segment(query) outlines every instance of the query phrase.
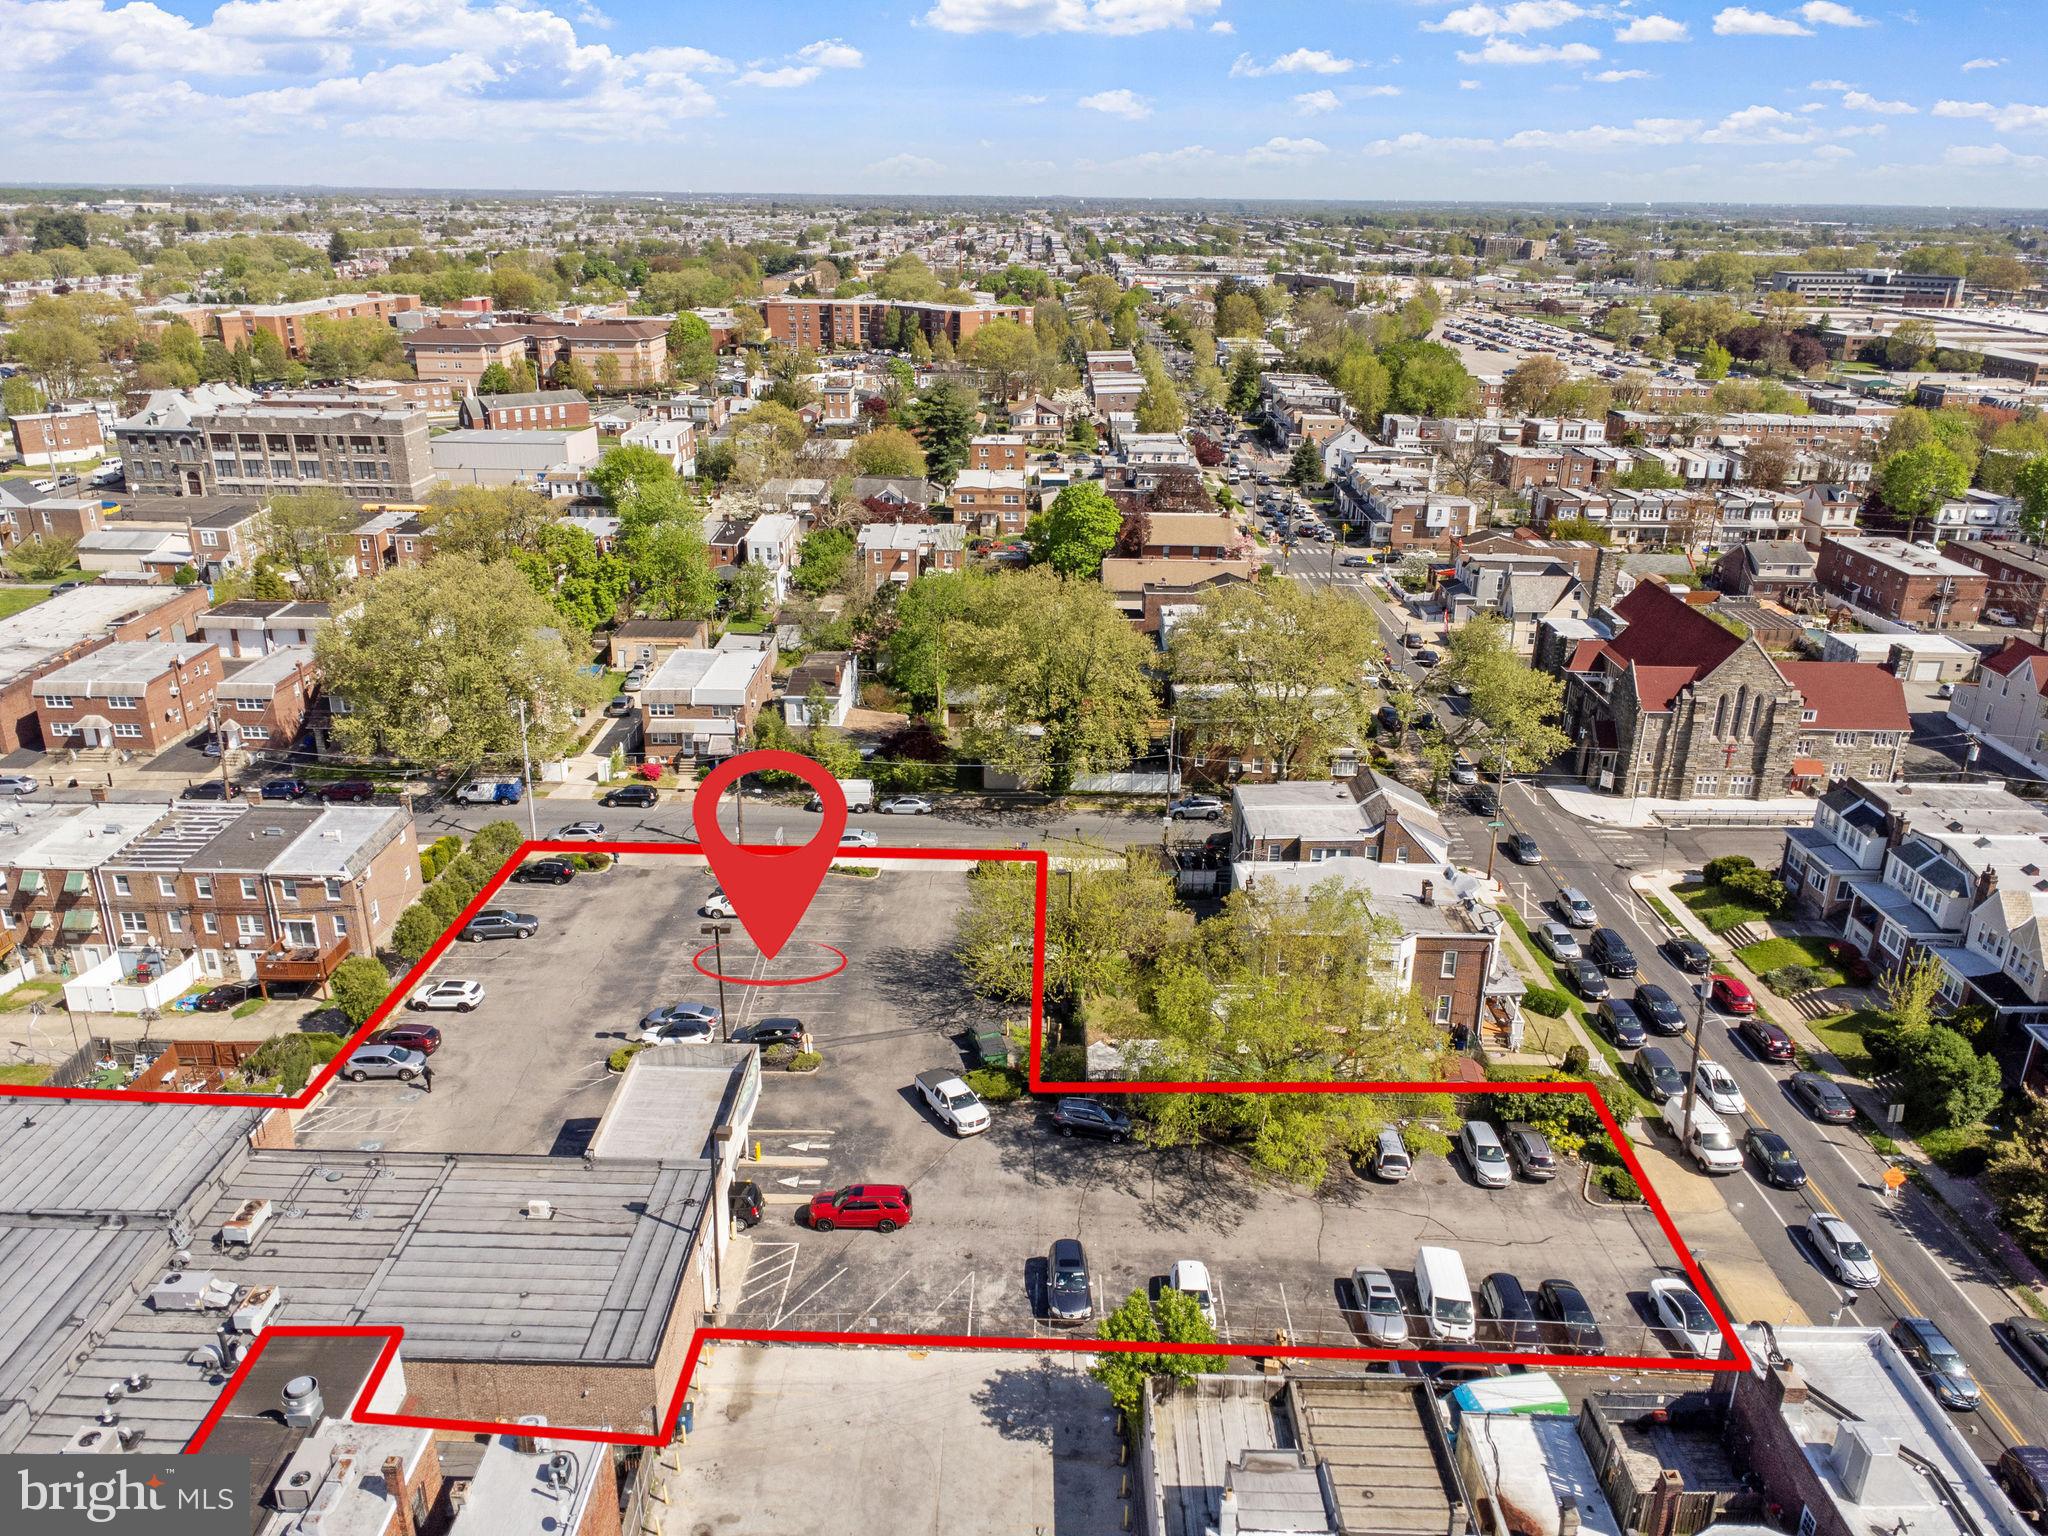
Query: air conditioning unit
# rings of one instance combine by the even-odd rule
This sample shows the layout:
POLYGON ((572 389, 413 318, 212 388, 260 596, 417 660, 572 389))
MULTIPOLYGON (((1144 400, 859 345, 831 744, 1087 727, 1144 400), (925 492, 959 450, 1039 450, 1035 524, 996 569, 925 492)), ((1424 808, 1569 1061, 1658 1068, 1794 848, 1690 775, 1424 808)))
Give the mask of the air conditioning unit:
POLYGON ((233 1309, 230 1318, 233 1327, 238 1333, 251 1334, 259 1332, 268 1324, 283 1301, 282 1293, 276 1286, 258 1286, 247 1291, 233 1309))
POLYGON ((282 1512, 304 1511, 310 1508, 323 1487, 334 1481, 336 1469, 349 1458, 337 1457, 332 1446, 304 1441, 288 1460, 270 1491, 269 1502, 282 1512))
POLYGON ((232 1283, 219 1279, 210 1271, 169 1271, 149 1292, 149 1304, 155 1312, 199 1311, 226 1305, 233 1297, 232 1283))
POLYGON ((257 1234, 270 1219, 272 1214, 272 1203, 266 1199, 251 1199, 243 1202, 231 1217, 224 1221, 218 1233, 218 1241, 223 1246, 252 1246, 257 1234))
POLYGON ((536 1220, 551 1220, 554 1213, 554 1207, 550 1201, 543 1199, 530 1199, 525 1205, 525 1213, 528 1218, 536 1220))
POLYGON ((117 1453, 122 1449, 120 1437, 115 1428, 89 1424, 80 1427, 60 1449, 60 1454, 84 1454, 117 1453))

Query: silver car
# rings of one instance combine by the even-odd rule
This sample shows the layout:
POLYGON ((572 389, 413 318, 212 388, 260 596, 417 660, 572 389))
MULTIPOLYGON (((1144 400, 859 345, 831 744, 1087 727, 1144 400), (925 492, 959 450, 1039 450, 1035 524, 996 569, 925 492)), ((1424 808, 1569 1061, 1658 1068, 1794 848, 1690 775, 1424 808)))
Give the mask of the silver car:
POLYGON ((1399 1293, 1389 1273, 1384 1268, 1361 1266, 1354 1270, 1353 1281, 1358 1309, 1364 1318, 1368 1338, 1372 1343, 1393 1346, 1405 1344, 1409 1337, 1408 1321, 1399 1293))
POLYGON ((1581 949, 1571 930, 1561 923, 1554 920, 1544 920, 1537 929, 1535 935, 1537 942, 1554 960, 1563 961, 1577 960, 1583 957, 1581 949))
POLYGON ((401 1081, 411 1081, 425 1070, 427 1059, 421 1052, 393 1045, 366 1044, 351 1053, 343 1065, 341 1076, 352 1082, 360 1082, 370 1078, 395 1078, 401 1081))

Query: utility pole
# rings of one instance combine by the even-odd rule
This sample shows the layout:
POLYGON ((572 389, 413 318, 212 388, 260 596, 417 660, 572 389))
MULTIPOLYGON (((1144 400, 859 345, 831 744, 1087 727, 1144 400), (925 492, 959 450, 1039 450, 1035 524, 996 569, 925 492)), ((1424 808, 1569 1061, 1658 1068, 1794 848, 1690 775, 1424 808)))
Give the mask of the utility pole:
POLYGON ((720 1021, 720 1037, 722 1042, 729 1043, 731 1039, 731 1022, 727 1013, 726 993, 722 959, 722 938, 730 929, 731 924, 714 922, 700 925, 700 934, 713 938, 715 976, 718 988, 720 1021))
POLYGON ((523 698, 516 698, 515 705, 521 732, 523 783, 523 797, 527 807, 530 840, 538 841, 536 798, 533 789, 526 706, 523 698))
POLYGON ((1504 799, 1507 782, 1505 775, 1505 754, 1504 747, 1496 745, 1496 785, 1494 799, 1494 813, 1487 823, 1490 834, 1486 878, 1490 885, 1493 880, 1499 840, 1498 831, 1503 829, 1505 824, 1505 803, 1504 799))
POLYGON ((1711 983, 1711 970, 1708 978, 1696 984, 1696 1012, 1690 1071, 1687 1078, 1681 1123, 1683 1130, 1680 1138, 1682 1144, 1690 1131, 1697 1091, 1698 1074, 1702 1061, 1706 1001, 1711 983))
POLYGON ((744 783, 745 775, 741 774, 734 780, 734 788, 736 811, 736 842, 744 844, 744 783))
POLYGON ((229 778, 227 752, 227 745, 222 733, 222 722, 220 709, 217 704, 211 712, 210 721, 213 732, 214 743, 219 754, 220 770, 224 802, 232 793, 232 785, 229 778))

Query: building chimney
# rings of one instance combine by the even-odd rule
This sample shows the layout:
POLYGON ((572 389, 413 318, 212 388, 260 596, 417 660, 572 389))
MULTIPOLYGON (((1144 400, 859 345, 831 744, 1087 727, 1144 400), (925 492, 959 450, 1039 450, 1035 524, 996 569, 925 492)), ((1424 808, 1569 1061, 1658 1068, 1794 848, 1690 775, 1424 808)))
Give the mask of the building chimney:
POLYGON ((1774 1407, 1800 1406, 1808 1400, 1809 1388, 1797 1366, 1788 1362, 1781 1366, 1774 1365, 1771 1369, 1769 1380, 1774 1407))
POLYGON ((394 1527, 397 1536, 416 1536, 411 1522, 405 1486, 404 1464, 401 1458, 387 1455, 382 1464, 382 1475, 386 1490, 396 1503, 397 1509, 394 1527))
POLYGON ((1596 612, 1602 608, 1611 607, 1616 599, 1619 580, 1622 573, 1620 552, 1611 546, 1601 546, 1596 556, 1591 585, 1589 612, 1596 612))
POLYGON ((1560 1504, 1557 1536, 1577 1536, 1580 1529, 1580 1512, 1577 1504, 1568 1500, 1560 1504))
POLYGON ((1421 904, 1425 906, 1434 906, 1434 882, 1430 879, 1424 879, 1421 884, 1420 897, 1421 904))

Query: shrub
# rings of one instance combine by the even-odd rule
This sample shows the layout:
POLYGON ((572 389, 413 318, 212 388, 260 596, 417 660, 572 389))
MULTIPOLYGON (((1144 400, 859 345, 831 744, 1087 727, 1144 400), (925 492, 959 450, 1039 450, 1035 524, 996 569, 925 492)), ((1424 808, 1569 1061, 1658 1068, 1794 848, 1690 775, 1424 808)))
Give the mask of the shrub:
POLYGON ((651 1047, 642 1042, 631 1042, 615 1049, 608 1054, 607 1063, 609 1069, 614 1072, 624 1072, 635 1055, 651 1047))
POLYGON ((991 1104, 1001 1104, 1013 1102, 1023 1096, 1026 1086, 1025 1074, 1015 1069, 1004 1067, 983 1067, 964 1073, 964 1081, 984 1101, 991 1104))
POLYGON ((1643 1199, 1641 1190, 1632 1174, 1623 1166, 1606 1166, 1598 1169, 1595 1176, 1599 1185, 1613 1200, 1633 1202, 1643 1199))
POLYGON ((571 862, 580 870, 590 872, 600 872, 609 868, 614 860, 610 854, 602 852, 574 855, 571 862))
POLYGON ((787 1070, 794 1072, 806 1072, 816 1070, 822 1063, 822 1055, 814 1050, 794 1053, 789 1059, 787 1070))
POLYGON ((282 1093, 295 1094, 301 1091, 315 1071, 333 1058, 344 1042, 344 1036, 328 1032, 310 1031, 271 1037, 244 1062, 242 1070, 252 1078, 278 1078, 282 1093))
POLYGON ((1909 1113, 1919 1125, 1955 1129, 1975 1124, 1998 1105, 2002 1091, 2002 1074, 1995 1058, 1978 1054, 1964 1037, 1942 1024, 1913 1032, 1901 1040, 1899 1069, 1903 1094, 1909 1113))
POLYGON ((1752 902, 1770 915, 1782 911, 1788 899, 1788 893, 1782 881, 1776 875, 1760 868, 1734 870, 1722 883, 1725 890, 1752 902))
POLYGON ((1087 1056, 1085 1046, 1069 1045, 1050 1049, 1044 1052, 1042 1059, 1042 1076, 1047 1080, 1055 1082, 1076 1082, 1085 1080, 1087 1073, 1087 1056))
POLYGON ((399 917, 393 931, 392 944, 397 953, 408 962, 416 962, 421 959, 447 926, 447 920, 437 916, 434 910, 423 900, 411 904, 399 917))
POLYGON ((436 934, 450 925, 467 904, 470 895, 460 893, 450 880, 442 879, 426 889, 417 904, 429 912, 436 921, 436 934))
POLYGON ((1571 1012, 1571 1002, 1569 996, 1561 990, 1545 987, 1529 987, 1523 996, 1523 1006, 1528 1010, 1554 1018, 1565 1018, 1571 1012))
POLYGON ((369 956, 352 955, 341 962, 332 976, 330 985, 336 1004, 352 1025, 360 1026, 372 1015, 390 992, 392 980, 383 964, 369 956))
POLYGON ((1743 870, 1757 868, 1753 859, 1743 855, 1726 855, 1707 861, 1702 871, 1705 882, 1711 885, 1726 883, 1731 875, 1743 870))
POLYGON ((763 1065, 769 1068, 784 1069, 797 1052, 794 1046, 783 1043, 778 1043, 765 1049, 762 1054, 763 1065))
POLYGON ((1573 1044, 1566 1050, 1561 1063, 1561 1072, 1568 1077, 1583 1077, 1590 1069, 1590 1058, 1585 1045, 1573 1044))
POLYGON ((1794 962, 1765 973, 1762 978, 1774 991, 1786 996, 1794 996, 1801 992, 1812 990, 1825 984, 1826 975, 1814 967, 1794 962))
POLYGON ((517 824, 508 820, 500 820, 485 824, 472 838, 469 852, 480 862, 486 873, 485 877, 506 863, 524 840, 524 834, 517 824))

